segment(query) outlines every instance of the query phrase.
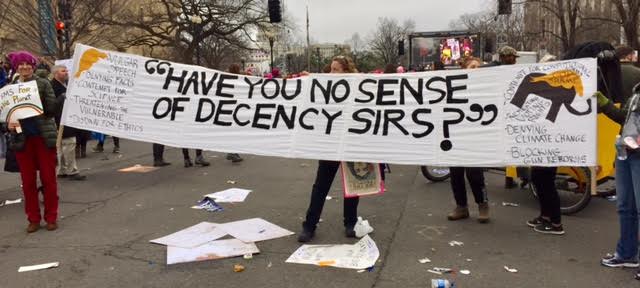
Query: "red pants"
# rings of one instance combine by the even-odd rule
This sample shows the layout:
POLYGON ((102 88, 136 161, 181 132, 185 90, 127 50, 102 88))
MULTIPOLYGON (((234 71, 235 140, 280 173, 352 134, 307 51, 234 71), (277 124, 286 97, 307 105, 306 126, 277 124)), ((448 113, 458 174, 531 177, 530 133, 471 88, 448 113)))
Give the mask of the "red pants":
POLYGON ((22 182, 25 204, 24 204, 29 223, 40 223, 41 219, 37 186, 37 171, 40 170, 40 180, 44 188, 44 204, 45 208, 44 216, 46 223, 56 223, 58 212, 58 199, 56 175, 56 149, 47 147, 42 137, 36 136, 31 136, 26 139, 25 147, 23 151, 16 152, 16 156, 20 171, 22 182))

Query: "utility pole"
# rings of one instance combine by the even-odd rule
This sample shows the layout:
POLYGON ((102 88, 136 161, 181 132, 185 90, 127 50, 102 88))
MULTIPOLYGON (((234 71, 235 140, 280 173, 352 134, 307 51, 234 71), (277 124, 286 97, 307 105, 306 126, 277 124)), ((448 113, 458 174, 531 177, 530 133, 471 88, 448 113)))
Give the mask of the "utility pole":
POLYGON ((40 33, 42 53, 44 55, 54 55, 57 53, 61 52, 62 48, 58 50, 58 45, 56 45, 56 38, 55 23, 52 10, 51 3, 50 1, 42 0, 38 0, 38 6, 40 33))
POLYGON ((307 4, 306 9, 306 22, 307 42, 307 71, 311 71, 311 51, 309 29, 309 9, 307 4))
POLYGON ((71 58, 71 36, 72 16, 71 5, 68 0, 59 0, 58 5, 58 13, 60 20, 64 23, 63 38, 62 36, 63 42, 62 46, 63 48, 63 53, 62 53, 65 58, 71 58))

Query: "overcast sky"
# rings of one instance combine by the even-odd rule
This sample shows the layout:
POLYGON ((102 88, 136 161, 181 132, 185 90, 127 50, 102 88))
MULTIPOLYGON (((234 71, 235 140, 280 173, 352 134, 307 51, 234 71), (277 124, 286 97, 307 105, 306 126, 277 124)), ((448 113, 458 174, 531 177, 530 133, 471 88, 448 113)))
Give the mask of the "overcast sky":
POLYGON ((318 42, 343 43, 357 31, 363 39, 375 29, 378 18, 384 16, 398 19, 400 23, 407 19, 413 19, 416 24, 416 30, 421 32, 447 30, 451 20, 456 20, 461 14, 478 12, 490 8, 485 6, 492 2, 485 0, 284 0, 286 13, 295 17, 298 28, 298 33, 306 37, 305 31, 306 5, 309 4, 310 26, 311 38, 318 42))

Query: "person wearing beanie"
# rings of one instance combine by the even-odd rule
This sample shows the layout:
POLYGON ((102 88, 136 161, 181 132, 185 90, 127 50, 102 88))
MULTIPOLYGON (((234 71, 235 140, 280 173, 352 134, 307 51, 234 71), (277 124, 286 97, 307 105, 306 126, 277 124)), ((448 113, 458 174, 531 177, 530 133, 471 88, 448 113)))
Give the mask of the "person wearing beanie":
POLYGON ((8 55, 13 70, 19 75, 13 83, 22 83, 32 81, 36 81, 41 102, 43 106, 44 113, 41 115, 19 120, 18 123, 8 123, 11 136, 9 146, 15 152, 21 176, 25 203, 25 210, 29 223, 27 233, 33 233, 40 229, 41 215, 39 204, 37 181, 38 172, 43 186, 44 202, 44 218, 47 230, 51 231, 57 229, 58 205, 58 199, 56 175, 56 152, 57 128, 54 119, 59 109, 59 104, 64 98, 56 99, 52 86, 48 80, 37 77, 34 73, 37 63, 36 57, 25 51, 17 51, 8 55))

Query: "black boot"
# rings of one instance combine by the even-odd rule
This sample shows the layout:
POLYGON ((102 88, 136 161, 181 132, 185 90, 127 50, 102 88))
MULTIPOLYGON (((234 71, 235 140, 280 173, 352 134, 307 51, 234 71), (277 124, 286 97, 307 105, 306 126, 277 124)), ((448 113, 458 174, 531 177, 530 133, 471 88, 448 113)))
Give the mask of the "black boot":
POLYGON ((185 168, 192 167, 193 165, 193 164, 190 158, 185 158, 184 161, 184 166, 185 168))
POLYGON ((154 160, 154 165, 152 166, 157 167, 162 167, 170 165, 170 163, 163 161, 165 160, 159 159, 161 160, 154 160))
POLYGON ((307 230, 308 229, 303 229, 303 230, 298 236, 298 242, 304 243, 309 242, 313 239, 315 235, 315 231, 307 230))
POLYGON ((205 167, 210 165, 210 163, 204 159, 203 155, 197 155, 195 160, 195 164, 198 165, 205 167))

